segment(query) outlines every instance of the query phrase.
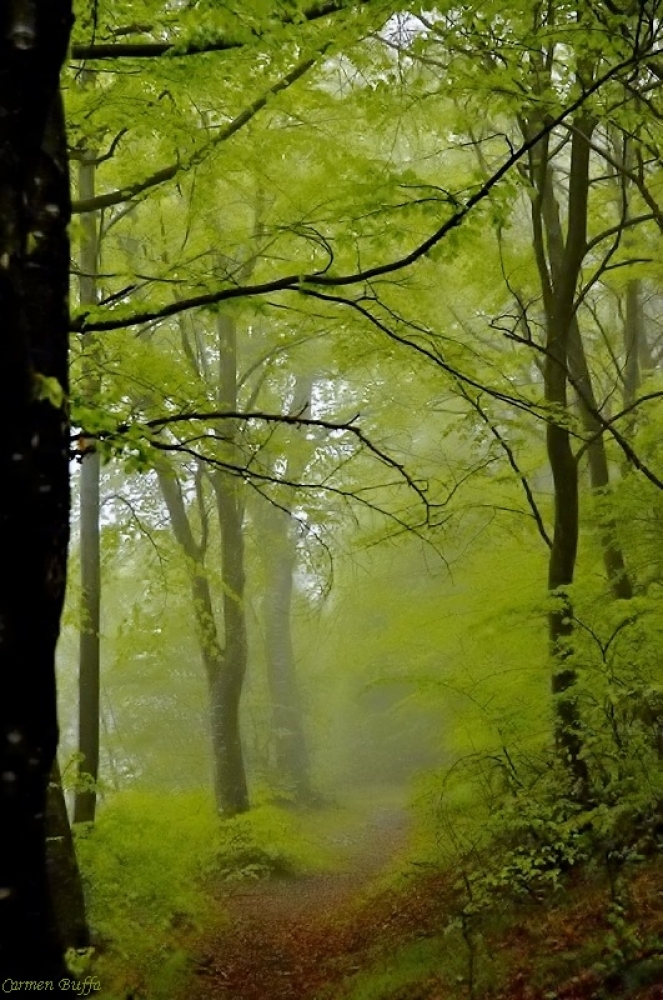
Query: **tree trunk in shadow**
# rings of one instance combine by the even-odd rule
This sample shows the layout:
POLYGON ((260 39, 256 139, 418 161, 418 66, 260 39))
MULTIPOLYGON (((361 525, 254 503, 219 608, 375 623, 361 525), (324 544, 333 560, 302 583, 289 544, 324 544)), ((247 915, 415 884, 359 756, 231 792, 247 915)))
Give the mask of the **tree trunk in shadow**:
POLYGON ((642 305, 642 282, 638 279, 632 279, 627 283, 626 296, 626 313, 624 327, 624 346, 625 356, 623 401, 626 408, 634 402, 641 381, 640 372, 643 357, 647 358, 648 352, 644 328, 644 317, 642 305))
MULTIPOLYGON (((583 426, 589 440, 587 451, 591 489, 598 494, 609 492, 610 476, 603 429, 597 417, 598 405, 594 393, 581 335, 575 316, 571 326, 569 342, 569 369, 577 391, 583 426)), ((622 550, 617 539, 617 526, 613 517, 600 520, 600 528, 603 558, 606 573, 614 598, 629 600, 634 595, 622 550)))
POLYGON ((62 786, 59 765, 56 759, 52 772, 47 794, 46 821, 47 846, 46 850, 48 879, 54 913, 64 947, 80 949, 89 947, 90 937, 86 918, 84 892, 62 786))
MULTIPOLYGON (((592 120, 581 113, 575 120, 571 148, 567 239, 563 240, 560 226, 555 226, 556 204, 553 199, 552 174, 549 159, 549 138, 542 139, 532 150, 529 157, 530 177, 536 194, 532 201, 533 246, 542 289, 546 320, 545 364, 543 372, 545 398, 550 407, 546 436, 547 453, 554 484, 554 522, 548 572, 548 590, 555 603, 548 616, 549 639, 553 666, 552 687, 556 747, 560 759, 573 782, 574 796, 581 800, 588 799, 590 782, 588 768, 584 758, 581 719, 576 693, 577 673, 572 663, 573 611, 569 591, 574 579, 579 532, 578 466, 572 449, 568 413, 568 384, 572 326, 575 321, 576 291, 586 243, 590 139, 594 126, 592 120)), ((530 125, 523 123, 525 136, 530 135, 530 125)))
POLYGON ((225 662, 216 672, 209 685, 212 735, 215 769, 215 793, 218 812, 224 817, 228 818, 248 810, 250 806, 244 760, 240 721, 240 703, 244 676, 238 671, 228 670, 225 662))
POLYGON ((69 529, 68 310, 70 197, 64 114, 59 92, 59 73, 66 56, 72 19, 71 4, 63 0, 28 5, 28 24, 34 32, 29 48, 23 44, 25 7, 18 4, 0 4, 0 315, 2 319, 0 354, 5 418, 0 443, 0 771, 0 965, 2 979, 55 980, 65 973, 62 944, 50 903, 46 866, 45 816, 48 785, 58 743, 55 672, 55 652, 65 591, 69 529))
MULTIPOLYGON (((99 763, 100 699, 100 609, 101 587, 100 552, 100 456, 92 443, 83 442, 88 446, 82 459, 80 477, 80 564, 81 570, 79 661, 79 740, 81 788, 76 791, 74 805, 74 822, 94 822, 96 807, 96 787, 99 763)), ((81 305, 95 305, 97 301, 98 226, 97 213, 85 213, 80 220, 82 226, 79 285, 81 305)), ((99 395, 100 385, 95 359, 94 335, 83 334, 83 390, 88 401, 92 406, 99 395)), ((79 194, 82 199, 93 198, 95 193, 95 153, 84 154, 79 169, 79 194)))
POLYGON ((81 755, 79 770, 81 786, 75 793, 74 822, 94 822, 96 808, 96 782, 98 777, 99 759, 100 669, 100 544, 99 523, 100 501, 100 456, 96 451, 83 458, 80 476, 80 550, 81 572, 81 613, 79 645, 79 720, 78 749, 81 755))
MULTIPOLYGON (((217 751, 218 779, 224 790, 221 803, 221 811, 225 816, 245 811, 250 808, 240 727, 240 703, 247 666, 248 650, 245 604, 244 537, 243 533, 244 509, 242 482, 239 477, 219 470, 210 476, 215 495, 217 515, 221 538, 221 564, 223 595, 224 647, 223 670, 211 688, 217 751)), ((219 409, 235 413, 238 408, 238 368, 236 323, 230 315, 218 314, 216 327, 219 361, 216 394, 219 409)), ((239 446, 240 430, 235 420, 227 419, 222 421, 221 434, 225 440, 220 457, 231 465, 239 468, 244 464, 239 446)))
POLYGON ((212 477, 222 538, 222 564, 224 639, 223 668, 213 680, 211 691, 220 811, 226 816, 245 811, 250 807, 240 731, 240 702, 247 665, 248 650, 244 598, 244 546, 242 513, 237 494, 239 480, 222 473, 215 473, 212 477))

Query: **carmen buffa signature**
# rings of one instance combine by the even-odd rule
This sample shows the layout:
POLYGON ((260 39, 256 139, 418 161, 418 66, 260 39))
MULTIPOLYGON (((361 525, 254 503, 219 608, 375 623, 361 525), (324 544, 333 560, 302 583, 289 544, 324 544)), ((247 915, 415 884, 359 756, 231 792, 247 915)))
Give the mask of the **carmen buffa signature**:
POLYGON ((2 981, 0 989, 4 993, 25 991, 34 992, 51 992, 57 989, 62 992, 70 992, 80 997, 86 997, 101 989, 101 982, 93 976, 88 976, 83 980, 78 980, 63 978, 56 982, 52 980, 16 980, 8 978, 2 981))

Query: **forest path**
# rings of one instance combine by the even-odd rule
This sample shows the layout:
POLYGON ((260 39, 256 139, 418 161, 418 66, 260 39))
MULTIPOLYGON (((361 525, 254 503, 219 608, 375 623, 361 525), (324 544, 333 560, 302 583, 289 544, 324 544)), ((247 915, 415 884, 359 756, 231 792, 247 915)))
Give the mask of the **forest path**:
POLYGON ((218 900, 229 915, 229 924, 204 941, 192 984, 192 994, 203 1000, 314 1000, 324 989, 355 969, 353 956, 366 940, 351 918, 363 894, 396 857, 404 851, 407 842, 409 819, 404 807, 376 805, 360 828, 353 827, 343 834, 335 830, 329 836, 329 844, 339 856, 340 865, 333 871, 238 885, 223 891, 218 900))

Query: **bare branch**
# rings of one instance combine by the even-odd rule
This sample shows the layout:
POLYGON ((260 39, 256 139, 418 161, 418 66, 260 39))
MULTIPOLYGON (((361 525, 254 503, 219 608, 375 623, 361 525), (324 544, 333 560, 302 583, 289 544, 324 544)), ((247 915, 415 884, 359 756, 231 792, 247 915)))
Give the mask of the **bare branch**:
POLYGON ((128 133, 129 129, 125 127, 119 131, 112 141, 107 152, 95 158, 89 158, 87 152, 79 147, 74 148, 69 150, 69 156, 70 160, 80 161, 84 160, 86 164, 93 166, 97 166, 111 158, 114 154, 122 138, 128 133))
MULTIPOLYGON (((344 422, 337 422, 295 414, 274 414, 257 411, 247 412, 222 410, 206 412, 183 412, 132 424, 122 423, 112 432, 102 431, 95 434, 82 432, 73 436, 72 440, 92 438, 108 440, 124 436, 131 427, 139 426, 157 434, 173 424, 195 421, 202 422, 225 420, 234 421, 258 421, 270 424, 287 424, 297 426, 314 427, 353 435, 360 444, 383 464, 394 470, 421 501, 427 510, 432 506, 426 494, 427 483, 421 484, 412 478, 403 465, 374 444, 356 424, 359 414, 344 422)), ((172 450, 172 446, 150 435, 150 445, 162 450, 172 450)), ((218 435, 202 434, 187 441, 221 440, 218 435)), ((276 476, 270 477, 261 474, 257 477, 269 482, 293 484, 276 476)), ((243 466, 247 478, 258 474, 243 466)), ((238 466, 229 465, 230 469, 238 470, 238 466)), ((201 460, 207 461, 207 456, 200 455, 201 460)))
MULTIPOLYGON (((320 491, 337 495, 349 501, 353 501, 391 519, 406 531, 412 531, 413 527, 397 515, 384 509, 361 496, 360 492, 330 485, 311 482, 304 482, 281 478, 276 475, 247 468, 197 451, 186 442, 171 443, 170 442, 151 442, 158 450, 186 454, 219 470, 240 478, 246 482, 255 481, 298 490, 320 491)), ((426 503, 426 518, 423 524, 428 524, 429 506, 426 503)))
POLYGON ((478 399, 473 399, 464 385, 459 384, 458 388, 465 399, 486 424, 506 455, 510 466, 520 481, 539 533, 548 548, 552 548, 552 543, 527 478, 518 465, 513 449, 483 408, 478 399))
MULTIPOLYGON (((434 351, 415 341, 399 334, 384 323, 367 308, 362 305, 360 300, 347 299, 341 296, 326 294, 307 289, 305 293, 321 300, 346 305, 359 313, 390 339, 419 354, 431 361, 453 378, 457 382, 461 382, 500 401, 535 415, 547 422, 549 419, 546 404, 522 399, 479 382, 450 365, 438 351, 434 351)), ((400 322, 406 322, 392 313, 391 315, 400 322)))

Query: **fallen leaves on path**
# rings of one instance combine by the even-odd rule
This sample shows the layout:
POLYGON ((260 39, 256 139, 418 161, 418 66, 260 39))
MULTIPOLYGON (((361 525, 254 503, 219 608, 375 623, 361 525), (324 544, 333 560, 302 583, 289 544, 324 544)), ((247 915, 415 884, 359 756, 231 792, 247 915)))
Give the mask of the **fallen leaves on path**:
MULTIPOLYGON (((363 834, 343 871, 238 885, 224 893, 219 902, 229 914, 228 925, 201 943, 192 995, 202 1000, 338 1000, 345 995, 344 985, 355 972, 381 966, 407 942, 440 936, 453 904, 452 878, 439 873, 413 880, 407 887, 374 889, 376 878, 388 862, 404 852, 406 837, 405 817, 386 814, 363 834)), ((663 951, 654 950, 653 962, 642 952, 615 977, 600 975, 590 956, 605 956, 608 902, 606 891, 597 881, 581 876, 562 899, 532 906, 514 906, 511 921, 485 940, 489 951, 505 957, 504 978, 482 995, 495 1000, 589 1000, 611 996, 639 1000, 663 1000, 663 951)), ((634 874, 631 884, 633 915, 644 938, 663 940, 663 862, 659 861, 634 874)), ((447 1000, 464 995, 463 986, 451 990, 443 969, 423 971, 419 980, 389 994, 389 1000, 447 1000)))
POLYGON ((394 917, 387 907, 377 908, 374 922, 360 905, 361 896, 388 862, 404 849, 407 823, 404 813, 384 810, 374 817, 350 848, 347 867, 340 871, 236 886, 219 900, 229 913, 229 925, 204 943, 196 969, 196 995, 202 1000, 313 1000, 330 983, 337 982, 359 968, 365 957, 365 949, 377 930, 386 931, 394 917))

